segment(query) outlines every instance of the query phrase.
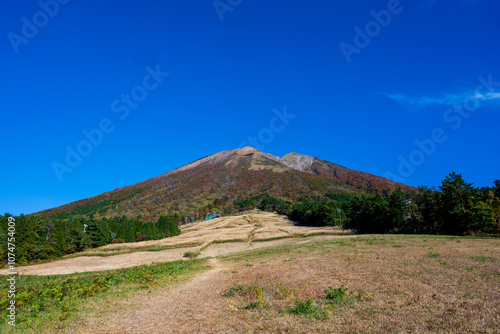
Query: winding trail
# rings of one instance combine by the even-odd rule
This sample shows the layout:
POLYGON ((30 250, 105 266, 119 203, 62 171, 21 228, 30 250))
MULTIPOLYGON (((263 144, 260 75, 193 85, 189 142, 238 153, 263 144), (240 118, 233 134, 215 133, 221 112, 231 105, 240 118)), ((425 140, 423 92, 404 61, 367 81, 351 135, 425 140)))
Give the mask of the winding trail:
POLYGON ((102 312, 91 312, 90 316, 78 323, 72 324, 65 329, 66 333, 103 333, 109 334, 118 333, 213 333, 210 327, 207 327, 207 322, 216 321, 220 310, 227 307, 227 302, 221 298, 217 298, 221 290, 227 285, 224 266, 216 259, 209 259, 207 262, 212 268, 193 277, 176 286, 157 289, 152 293, 141 291, 134 295, 134 298, 126 298, 113 306, 113 313, 106 309, 102 312))

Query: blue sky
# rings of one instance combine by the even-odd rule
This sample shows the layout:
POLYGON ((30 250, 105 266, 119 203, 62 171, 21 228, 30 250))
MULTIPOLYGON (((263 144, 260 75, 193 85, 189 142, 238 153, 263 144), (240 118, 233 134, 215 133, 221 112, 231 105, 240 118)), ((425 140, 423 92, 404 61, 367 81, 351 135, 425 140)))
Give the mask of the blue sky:
POLYGON ((292 151, 318 157, 350 168, 390 177, 411 185, 437 186, 450 171, 462 173, 466 180, 478 186, 491 186, 499 176, 498 127, 500 123, 500 68, 498 43, 500 0, 305 1, 221 0, 213 1, 157 0, 127 1, 28 0, 4 2, 0 23, 2 114, 0 182, 0 213, 29 213, 60 205, 154 177, 199 158, 247 143, 279 157, 292 151))

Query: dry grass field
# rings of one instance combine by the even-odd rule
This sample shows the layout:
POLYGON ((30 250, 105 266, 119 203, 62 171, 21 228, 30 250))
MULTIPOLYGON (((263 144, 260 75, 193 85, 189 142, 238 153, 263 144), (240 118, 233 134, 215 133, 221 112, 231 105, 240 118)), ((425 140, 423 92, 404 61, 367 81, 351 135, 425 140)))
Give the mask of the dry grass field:
POLYGON ((117 299, 105 298, 86 307, 78 319, 65 329, 69 333, 358 333, 498 333, 500 326, 500 240, 413 236, 366 236, 361 237, 316 241, 303 241, 292 244, 258 249, 208 260, 213 268, 176 287, 143 292, 117 299), (338 291, 342 287, 346 288, 344 296, 337 301, 326 299, 325 291, 329 286, 338 291), (312 299, 312 304, 307 306, 307 299, 312 299), (297 301, 302 308, 297 311, 297 301))
MULTIPOLYGON (((94 296, 81 301, 76 311, 70 316, 49 322, 25 333, 298 333, 498 333, 500 326, 500 239, 477 239, 466 237, 387 235, 357 236, 320 235, 256 242, 256 240, 283 236, 333 232, 329 230, 294 226, 278 215, 254 212, 248 215, 224 218, 203 229, 203 223, 183 231, 180 237, 186 243, 195 241, 199 246, 180 250, 192 249, 200 251, 200 257, 209 257, 203 263, 209 268, 194 272, 182 280, 172 283, 162 278, 138 289, 128 290, 117 287, 113 292, 94 296), (217 243, 231 238, 243 241, 217 243), (235 235, 227 233, 234 229, 235 235)), ((163 252, 141 252, 119 255, 132 256, 139 253, 154 254, 163 252)), ((112 259, 117 256, 95 258, 112 259)))
MULTIPOLYGON (((316 235, 333 235, 337 236, 350 232, 344 232, 337 228, 329 227, 313 227, 298 226, 283 216, 257 210, 253 210, 244 215, 238 216, 229 216, 202 222, 185 228, 179 236, 159 240, 119 244, 113 244, 70 255, 60 260, 34 265, 19 267, 18 272, 22 275, 56 275, 107 270, 131 267, 146 264, 183 259, 184 255, 195 254, 201 257, 225 255, 233 252, 279 244, 288 242, 288 238, 306 237, 310 238, 316 235)), ((8 269, 0 270, 0 274, 8 274, 8 269)))

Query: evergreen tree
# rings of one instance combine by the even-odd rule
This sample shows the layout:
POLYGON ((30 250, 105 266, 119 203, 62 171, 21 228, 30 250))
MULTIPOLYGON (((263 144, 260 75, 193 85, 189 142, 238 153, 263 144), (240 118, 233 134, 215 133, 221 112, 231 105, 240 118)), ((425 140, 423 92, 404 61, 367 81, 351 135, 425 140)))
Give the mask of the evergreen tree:
POLYGON ((53 220, 54 226, 54 231, 52 236, 52 240, 55 244, 56 257, 57 256, 61 256, 64 254, 66 237, 65 236, 65 226, 64 222, 58 219, 53 220))
POLYGON ((166 215, 162 215, 158 218, 156 226, 160 238, 165 238, 167 235, 167 228, 168 216, 166 215))
POLYGON ((471 183, 467 183, 463 180, 462 175, 452 172, 443 180, 440 188, 442 195, 442 204, 444 211, 444 215, 443 220, 445 233, 452 234, 472 233, 472 221, 469 212, 472 206, 472 202, 475 191, 471 183))
POLYGON ((16 218, 16 257, 20 263, 25 264, 30 262, 33 260, 38 258, 39 249, 37 243, 39 235, 42 231, 41 227, 42 219, 37 215, 27 216, 21 215, 16 218))
POLYGON ((420 233, 429 234, 439 234, 443 232, 442 210, 440 204, 440 195, 439 191, 430 188, 426 186, 420 186, 419 189, 420 193, 416 196, 415 201, 419 208, 421 216, 417 217, 420 228, 420 233))
POLYGON ((388 218, 387 224, 390 229, 394 232, 402 233, 413 233, 417 229, 416 226, 415 217, 411 217, 410 219, 405 219, 405 216, 408 210, 405 201, 407 199, 407 195, 399 188, 389 196, 388 203, 388 210, 387 214, 388 218))

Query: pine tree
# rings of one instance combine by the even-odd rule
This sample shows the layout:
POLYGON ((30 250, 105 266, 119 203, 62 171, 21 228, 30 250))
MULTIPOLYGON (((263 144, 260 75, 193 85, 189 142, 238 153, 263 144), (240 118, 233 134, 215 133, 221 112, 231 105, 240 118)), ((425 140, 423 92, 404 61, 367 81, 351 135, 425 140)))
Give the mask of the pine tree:
POLYGON ((442 203, 444 210, 444 228, 446 233, 453 234, 472 233, 472 223, 470 215, 468 213, 472 206, 472 202, 475 190, 471 183, 467 183, 463 180, 462 175, 452 172, 443 180, 440 188, 442 195, 442 203))

